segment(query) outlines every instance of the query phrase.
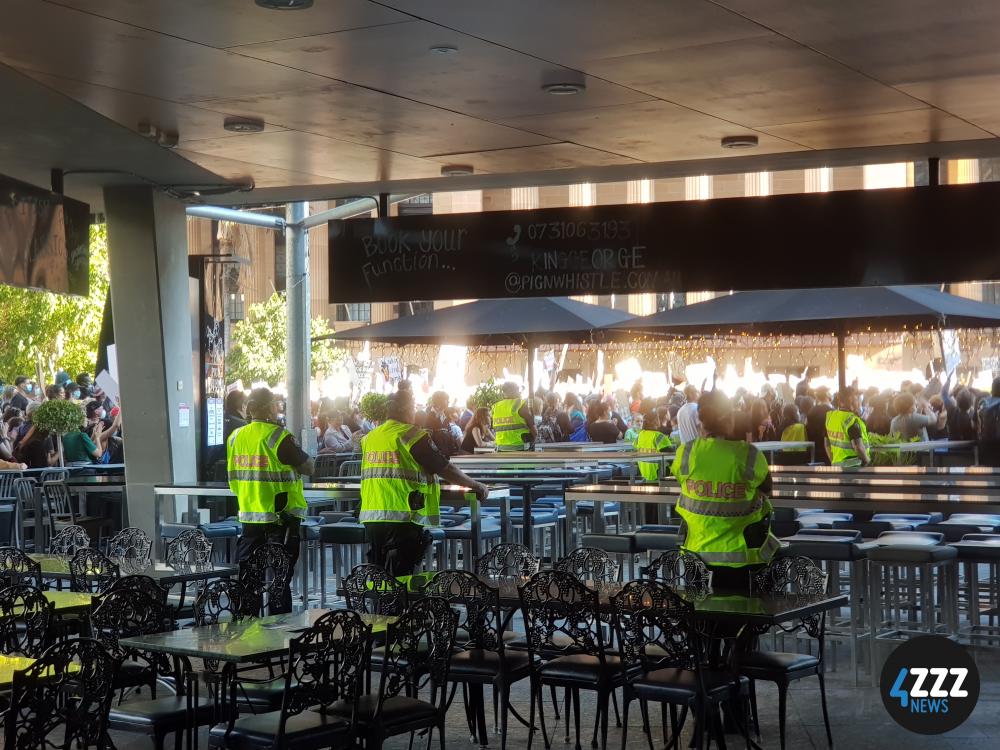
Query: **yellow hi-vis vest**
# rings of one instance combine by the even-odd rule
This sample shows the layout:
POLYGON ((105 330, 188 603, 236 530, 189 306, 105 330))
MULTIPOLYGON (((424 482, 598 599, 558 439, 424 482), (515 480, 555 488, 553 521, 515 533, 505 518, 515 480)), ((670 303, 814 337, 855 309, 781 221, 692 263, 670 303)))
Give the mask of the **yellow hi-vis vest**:
POLYGON ((304 497, 302 480, 295 468, 282 463, 277 457, 277 449, 282 440, 290 434, 281 426, 262 421, 254 421, 234 431, 230 436, 227 447, 227 459, 228 479, 230 488, 238 498, 239 510, 238 518, 241 523, 277 523, 281 521, 276 506, 276 495, 287 492, 287 505, 279 510, 301 518, 306 516, 307 504, 304 497))
MULTIPOLYGON (((670 438, 666 435, 656 430, 647 430, 643 429, 639 433, 635 443, 636 450, 642 452, 657 452, 670 449, 672 445, 670 438)), ((660 463, 641 460, 638 464, 639 471, 644 480, 648 482, 658 482, 660 463)))
POLYGON ((506 399, 498 402, 492 407, 491 414, 492 422, 496 437, 496 443, 498 450, 524 450, 528 447, 523 435, 529 432, 528 424, 519 413, 524 404, 522 399, 506 399))
POLYGON ((679 480, 681 495, 676 507, 684 522, 682 548, 699 555, 708 565, 738 567, 769 562, 781 545, 770 531, 771 503, 757 490, 768 474, 768 466, 765 457, 755 446, 743 441, 732 441, 710 438, 699 438, 680 447, 672 465, 672 473, 679 480))
MULTIPOLYGON (((784 442, 804 442, 808 439, 804 423, 794 423, 785 429, 781 435, 780 440, 784 442)), ((783 450, 789 452, 805 452, 807 448, 788 448, 783 450)))
POLYGON ((861 466, 861 459, 854 448, 848 432, 851 427, 856 424, 860 427, 862 441, 867 447, 869 443, 867 428, 863 420, 857 415, 852 412, 840 410, 832 410, 827 413, 825 423, 827 436, 830 446, 831 460, 833 465, 852 466, 861 466))
POLYGON ((362 440, 362 469, 360 522, 413 523, 428 526, 437 526, 440 522, 440 488, 434 475, 427 474, 412 455, 410 448, 428 433, 414 426, 389 419, 368 433, 362 440))

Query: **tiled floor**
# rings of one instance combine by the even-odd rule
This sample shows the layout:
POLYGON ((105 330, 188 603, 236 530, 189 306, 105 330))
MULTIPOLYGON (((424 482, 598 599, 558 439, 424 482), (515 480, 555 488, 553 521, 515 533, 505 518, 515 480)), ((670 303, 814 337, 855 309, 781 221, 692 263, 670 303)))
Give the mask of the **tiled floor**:
MULTIPOLYGON (((839 670, 828 673, 828 696, 835 746, 852 750, 987 750, 1000 747, 1000 652, 983 649, 975 652, 982 683, 981 697, 973 715, 962 727, 946 735, 927 737, 910 733, 897 726, 887 715, 876 688, 853 686, 852 676, 847 669, 847 653, 841 649, 838 660, 839 670)), ((787 737, 787 749, 824 748, 826 744, 817 681, 807 679, 793 685, 789 697, 787 737)), ((762 684, 757 687, 764 748, 778 748, 776 692, 772 687, 762 684)), ((462 709, 457 703, 451 710, 446 738, 446 748, 471 747, 462 709)), ((596 713, 591 694, 582 695, 582 746, 588 748, 593 725, 586 726, 596 713)), ((639 710, 631 713, 627 748, 648 748, 641 730, 639 710)), ((112 737, 119 750, 153 747, 150 740, 113 731, 112 737)), ((507 746, 513 749, 526 748, 528 731, 512 719, 507 746)), ((552 719, 551 704, 546 701, 547 725, 554 734, 552 748, 564 748, 564 725, 552 719)), ((523 682, 513 693, 514 706, 527 715, 527 692, 523 682)), ((409 746, 409 737, 399 737, 386 742, 386 749, 406 750, 409 746)), ((615 728, 612 722, 608 746, 616 750, 621 747, 621 730, 615 728)), ((738 748, 743 746, 740 736, 727 736, 728 745, 738 748)), ((499 736, 491 734, 489 745, 499 748, 499 736)), ((543 748, 541 738, 537 733, 532 747, 543 748)), ((202 733, 201 748, 207 747, 207 735, 202 733)), ((418 739, 413 746, 421 749, 426 743, 418 739)), ((655 747, 662 748, 662 742, 656 740, 655 747)), ((492 724, 492 714, 489 710, 488 723, 492 724)), ((433 747, 440 747, 435 737, 433 747)))

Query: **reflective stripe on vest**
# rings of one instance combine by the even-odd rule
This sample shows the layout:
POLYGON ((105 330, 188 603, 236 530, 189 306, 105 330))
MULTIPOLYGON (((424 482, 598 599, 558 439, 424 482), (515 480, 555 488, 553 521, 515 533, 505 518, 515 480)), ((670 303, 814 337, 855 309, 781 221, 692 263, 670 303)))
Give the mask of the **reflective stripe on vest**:
POLYGON ((842 410, 832 410, 826 414, 825 424, 827 439, 830 446, 831 460, 833 464, 850 466, 860 464, 861 460, 848 433, 852 426, 857 425, 860 431, 863 444, 868 445, 867 426, 856 414, 842 410))
POLYGON ((706 500, 693 498, 685 494, 681 494, 677 507, 702 516, 719 517, 736 517, 747 516, 755 513, 763 507, 763 499, 759 495, 751 500, 738 501, 732 500, 706 500))
POLYGON ((233 481, 260 482, 273 482, 273 483, 294 481, 297 475, 294 471, 288 472, 280 472, 250 469, 239 469, 228 472, 229 480, 233 481))

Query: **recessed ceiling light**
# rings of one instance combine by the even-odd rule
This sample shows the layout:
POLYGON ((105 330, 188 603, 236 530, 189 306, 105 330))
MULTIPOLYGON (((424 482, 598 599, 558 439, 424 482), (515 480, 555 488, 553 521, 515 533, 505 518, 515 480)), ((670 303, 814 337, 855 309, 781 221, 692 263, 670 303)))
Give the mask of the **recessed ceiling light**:
POLYGON ((300 10, 309 8, 313 6, 313 0, 255 0, 256 4, 263 8, 275 10, 300 10))
POLYGON ((542 85, 542 90, 552 95, 562 96, 565 95, 575 95, 584 91, 586 87, 584 83, 580 82, 553 82, 542 85))
POLYGON ((458 50, 457 46, 443 44, 441 45, 430 46, 429 51, 434 54, 443 55, 449 55, 456 54, 458 50))
POLYGON ((236 117, 229 117, 224 120, 224 130, 237 133, 257 133, 262 132, 265 128, 264 121, 256 118, 236 117))
POLYGON ((474 167, 470 165, 454 164, 442 166, 440 175, 448 177, 471 175, 474 171, 474 167))
POLYGON ((726 136, 721 139, 721 147, 728 149, 745 149, 757 147, 759 142, 758 136, 754 135, 737 135, 733 136, 726 136))

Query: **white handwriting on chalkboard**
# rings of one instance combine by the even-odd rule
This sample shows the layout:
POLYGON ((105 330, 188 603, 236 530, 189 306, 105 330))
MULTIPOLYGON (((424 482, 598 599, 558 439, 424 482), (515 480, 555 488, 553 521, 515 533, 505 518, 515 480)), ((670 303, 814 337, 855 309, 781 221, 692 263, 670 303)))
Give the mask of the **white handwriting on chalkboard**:
MULTIPOLYGON (((614 240, 628 241, 632 236, 631 220, 609 220, 607 221, 556 221, 527 224, 527 237, 529 241, 578 239, 591 241, 614 240)), ((517 235, 521 233, 517 224, 517 235)))
POLYGON ((604 271, 627 270, 643 270, 645 266, 644 258, 645 244, 625 247, 609 247, 589 249, 537 251, 531 254, 532 271, 539 272, 558 270, 575 270, 582 271, 590 269, 604 271))
POLYGON ((529 274, 509 273, 505 278, 505 289, 510 294, 529 294, 543 292, 563 292, 574 294, 595 291, 615 290, 619 292, 639 292, 655 288, 660 273, 656 271, 615 271, 611 272, 591 271, 571 272, 529 274))
POLYGON ((461 251, 468 230, 463 228, 454 229, 427 229, 416 232, 402 231, 378 235, 364 235, 361 239, 366 258, 378 256, 395 255, 411 253, 416 250, 424 253, 451 252, 461 251))

